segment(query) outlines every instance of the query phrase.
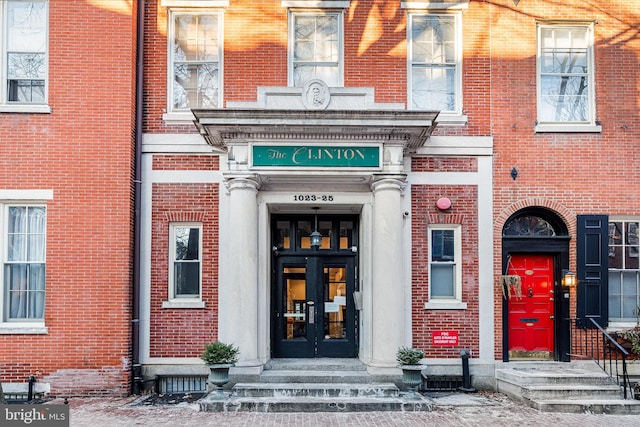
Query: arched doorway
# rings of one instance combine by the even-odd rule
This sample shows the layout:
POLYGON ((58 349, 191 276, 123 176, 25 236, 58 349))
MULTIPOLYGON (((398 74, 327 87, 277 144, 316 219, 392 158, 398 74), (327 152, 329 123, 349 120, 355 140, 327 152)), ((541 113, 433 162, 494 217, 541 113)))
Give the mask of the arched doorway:
POLYGON ((533 207, 517 211, 506 221, 502 231, 502 274, 500 281, 503 293, 503 360, 554 360, 569 361, 569 292, 562 288, 561 279, 563 269, 567 269, 569 264, 569 236, 566 224, 553 212, 545 208, 533 207))

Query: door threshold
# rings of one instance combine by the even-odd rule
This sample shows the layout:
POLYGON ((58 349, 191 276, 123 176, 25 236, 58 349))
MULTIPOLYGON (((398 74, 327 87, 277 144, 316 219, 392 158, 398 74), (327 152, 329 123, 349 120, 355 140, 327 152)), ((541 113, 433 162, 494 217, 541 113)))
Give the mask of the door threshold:
POLYGON ((509 351, 509 361, 554 361, 554 356, 553 352, 543 351, 509 351))

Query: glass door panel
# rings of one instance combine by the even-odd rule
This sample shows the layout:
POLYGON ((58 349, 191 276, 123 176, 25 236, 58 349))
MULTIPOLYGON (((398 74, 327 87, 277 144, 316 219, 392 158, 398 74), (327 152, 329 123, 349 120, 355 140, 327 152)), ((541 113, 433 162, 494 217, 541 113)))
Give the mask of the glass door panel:
POLYGON ((306 281, 306 268, 302 267, 298 268, 294 267, 285 267, 283 274, 285 281, 286 303, 286 310, 284 314, 284 320, 286 323, 286 332, 285 339, 305 339, 307 334, 306 315, 307 304, 306 281))
POLYGON ((310 269, 308 265, 308 260, 304 257, 279 257, 276 261, 275 287, 273 288, 272 301, 273 312, 272 316, 273 350, 273 357, 314 357, 315 351, 315 330, 312 319, 315 315, 314 301, 310 291, 310 269))
POLYGON ((339 256, 318 258, 318 279, 317 288, 320 304, 317 308, 318 312, 318 318, 323 320, 318 327, 316 357, 357 357, 358 349, 356 327, 358 320, 358 314, 355 308, 353 295, 356 290, 355 269, 355 256, 339 256))
POLYGON ((341 339, 345 337, 346 285, 346 271, 345 267, 324 267, 324 325, 324 339, 341 339))

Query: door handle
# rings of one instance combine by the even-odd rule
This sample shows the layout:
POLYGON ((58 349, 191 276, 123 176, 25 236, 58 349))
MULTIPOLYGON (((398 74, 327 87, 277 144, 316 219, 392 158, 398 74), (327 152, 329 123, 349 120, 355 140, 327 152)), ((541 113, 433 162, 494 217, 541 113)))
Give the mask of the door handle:
POLYGON ((307 301, 308 313, 308 323, 310 324, 314 324, 315 322, 315 312, 314 301, 307 301))

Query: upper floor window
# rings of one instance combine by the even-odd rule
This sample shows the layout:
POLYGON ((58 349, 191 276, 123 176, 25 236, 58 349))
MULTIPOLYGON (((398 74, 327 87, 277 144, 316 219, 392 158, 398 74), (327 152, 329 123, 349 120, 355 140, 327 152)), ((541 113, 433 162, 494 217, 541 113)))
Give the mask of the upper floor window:
POLYGON ((409 89, 409 103, 411 109, 422 110, 439 111, 443 114, 460 115, 462 111, 461 78, 461 45, 460 14, 435 14, 409 13, 408 18, 408 27, 409 89))
POLYGON ((0 240, 2 244, 2 258, 3 268, 1 273, 3 286, 2 299, 2 322, 38 322, 42 323, 44 319, 45 307, 45 274, 46 234, 46 207, 34 205, 0 205, 2 212, 0 216, 3 231, 0 240))
POLYGON ((0 59, 0 75, 2 79, 2 86, 0 94, 0 111, 5 112, 17 111, 24 112, 49 112, 47 105, 47 90, 48 68, 47 64, 48 36, 48 0, 29 1, 19 0, 0 0, 0 45, 2 52, 0 59))
POLYGON ((197 12, 176 10, 171 12, 171 16, 169 32, 170 54, 169 87, 169 111, 173 112, 188 111, 193 108, 217 108, 221 105, 222 87, 222 12, 197 12))
POLYGON ((537 131, 599 131, 595 118, 595 108, 592 25, 569 25, 553 24, 553 25, 538 25, 538 110, 537 131))
POLYGON ((319 79, 323 81, 330 87, 339 87, 343 85, 343 12, 327 12, 291 12, 290 16, 289 35, 290 42, 289 61, 289 85, 300 87, 310 80, 319 79))
POLYGON ((609 321, 635 322, 640 308, 640 242, 639 238, 640 226, 640 220, 634 219, 632 220, 611 220, 608 225, 609 231, 609 245, 608 249, 609 269, 609 321))

